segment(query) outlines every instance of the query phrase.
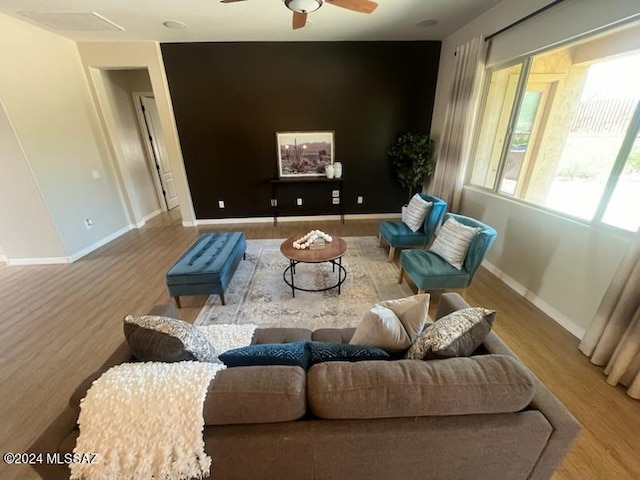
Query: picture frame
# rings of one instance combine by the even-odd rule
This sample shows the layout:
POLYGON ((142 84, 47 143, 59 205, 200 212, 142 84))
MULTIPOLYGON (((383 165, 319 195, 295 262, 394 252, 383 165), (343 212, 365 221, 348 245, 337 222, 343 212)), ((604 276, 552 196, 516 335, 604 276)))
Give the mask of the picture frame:
POLYGON ((325 167, 334 163, 334 131, 298 131, 296 132, 276 132, 276 140, 278 164, 278 177, 283 178, 312 177, 326 177, 325 167))

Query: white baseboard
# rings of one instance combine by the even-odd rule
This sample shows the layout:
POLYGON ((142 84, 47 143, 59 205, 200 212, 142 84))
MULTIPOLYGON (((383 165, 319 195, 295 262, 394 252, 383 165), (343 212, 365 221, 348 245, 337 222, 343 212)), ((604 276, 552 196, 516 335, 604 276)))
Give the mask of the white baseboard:
POLYGON ((34 258, 22 258, 6 259, 7 265, 12 266, 18 266, 41 265, 60 264, 64 264, 71 263, 70 257, 36 257, 34 258))
MULTIPOLYGON (((215 225, 224 224, 257 223, 273 223, 274 217, 246 217, 244 218, 203 219, 196 220, 193 225, 187 225, 187 222, 183 222, 183 226, 215 225)), ((310 215, 306 216, 277 216, 277 223, 305 221, 337 221, 341 220, 341 215, 310 215)), ((390 214, 378 213, 372 214, 345 214, 345 220, 383 219, 399 219, 400 215, 396 213, 390 214)))
POLYGON ((498 278, 510 288, 523 297, 532 303, 577 338, 581 340, 587 330, 577 324, 572 320, 549 304, 527 289, 521 284, 499 269, 494 265, 486 260, 484 260, 481 265, 498 278))
POLYGON ((153 218, 163 212, 160 208, 144 216, 142 220, 141 220, 135 224, 134 228, 140 229, 141 228, 145 225, 147 221, 153 218))
POLYGON ((131 224, 111 234, 81 250, 68 256, 70 262, 74 262, 84 256, 112 241, 126 233, 134 228, 131 224))
POLYGON ((0 255, 0 263, 8 263, 7 258, 5 255, 0 255))

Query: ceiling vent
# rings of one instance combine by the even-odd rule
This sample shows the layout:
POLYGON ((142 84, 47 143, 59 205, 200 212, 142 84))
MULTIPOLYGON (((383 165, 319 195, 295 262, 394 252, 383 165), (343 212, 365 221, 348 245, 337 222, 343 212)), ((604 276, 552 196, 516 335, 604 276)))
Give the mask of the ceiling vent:
POLYGON ((57 31, 117 31, 124 30, 124 28, 94 12, 41 12, 19 11, 17 14, 41 25, 57 31))

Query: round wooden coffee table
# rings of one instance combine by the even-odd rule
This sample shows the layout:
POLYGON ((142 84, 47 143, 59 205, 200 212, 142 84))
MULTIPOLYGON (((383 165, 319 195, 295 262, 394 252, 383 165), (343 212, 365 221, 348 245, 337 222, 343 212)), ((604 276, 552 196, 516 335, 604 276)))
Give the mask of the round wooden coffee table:
POLYGON ((346 279, 347 274, 346 270, 341 263, 342 257, 348 250, 347 244, 344 239, 334 236, 331 242, 325 242, 324 248, 299 250, 293 247, 293 242, 301 237, 290 237, 281 244, 280 249, 281 253, 289 260, 289 265, 283 273, 283 278, 286 284, 290 286, 294 298, 296 290, 311 292, 319 292, 337 288, 340 295, 342 285, 346 279), (322 263, 325 262, 331 262, 334 273, 337 266, 338 274, 337 283, 323 288, 313 289, 302 288, 295 285, 295 273, 297 263, 322 263))

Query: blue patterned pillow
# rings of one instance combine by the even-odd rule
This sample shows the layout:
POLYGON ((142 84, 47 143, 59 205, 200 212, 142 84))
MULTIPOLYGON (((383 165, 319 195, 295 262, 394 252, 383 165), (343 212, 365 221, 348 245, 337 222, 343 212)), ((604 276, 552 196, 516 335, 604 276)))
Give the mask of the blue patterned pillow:
POLYGON ((309 355, 306 346, 306 342, 302 341, 298 342, 273 344, 260 344, 229 350, 221 354, 218 358, 228 367, 262 365, 279 365, 298 366, 306 370, 309 364, 309 355))
POLYGON ((352 362, 370 360, 387 360, 391 357, 385 350, 375 347, 347 344, 316 342, 311 341, 307 344, 310 356, 310 365, 331 361, 347 361, 352 362))

